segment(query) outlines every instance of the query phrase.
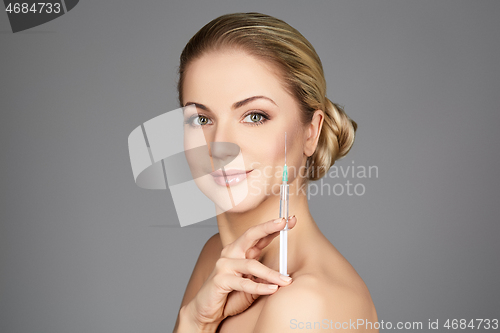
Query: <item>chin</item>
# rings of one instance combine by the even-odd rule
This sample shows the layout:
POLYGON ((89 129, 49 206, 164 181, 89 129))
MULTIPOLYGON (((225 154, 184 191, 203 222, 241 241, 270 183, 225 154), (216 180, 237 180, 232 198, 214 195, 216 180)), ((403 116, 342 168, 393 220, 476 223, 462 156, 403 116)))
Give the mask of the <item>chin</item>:
POLYGON ((259 207, 264 198, 260 198, 253 196, 249 193, 247 197, 241 202, 227 211, 229 213, 244 213, 255 209, 259 207))

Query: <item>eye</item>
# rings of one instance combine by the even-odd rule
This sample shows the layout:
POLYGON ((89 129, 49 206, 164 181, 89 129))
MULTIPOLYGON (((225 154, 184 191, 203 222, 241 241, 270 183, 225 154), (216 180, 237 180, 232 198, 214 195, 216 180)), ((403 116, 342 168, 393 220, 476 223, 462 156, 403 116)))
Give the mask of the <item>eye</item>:
POLYGON ((191 126, 196 127, 200 127, 209 124, 211 124, 211 122, 209 118, 203 115, 199 114, 198 114, 190 117, 185 123, 191 126))
POLYGON ((253 125, 257 126, 262 124, 268 120, 269 118, 268 116, 262 113, 254 112, 252 112, 245 116, 244 120, 246 120, 244 122, 251 124, 249 125, 253 125))

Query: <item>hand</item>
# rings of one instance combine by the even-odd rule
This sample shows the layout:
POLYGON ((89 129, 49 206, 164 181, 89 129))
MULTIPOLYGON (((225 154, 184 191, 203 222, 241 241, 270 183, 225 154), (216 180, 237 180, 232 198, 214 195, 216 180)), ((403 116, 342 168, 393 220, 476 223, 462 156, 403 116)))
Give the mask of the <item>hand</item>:
MULTIPOLYGON (((192 301, 186 307, 190 317, 198 327, 217 327, 220 322, 227 317, 241 313, 245 310, 261 295, 270 295, 277 291, 278 286, 288 286, 291 282, 291 278, 282 275, 278 272, 269 268, 257 260, 263 250, 279 233, 285 226, 285 218, 266 222, 249 228, 245 233, 232 243, 224 247, 214 269, 192 301)), ((298 218, 294 216, 288 220, 288 229, 294 228, 298 218)))

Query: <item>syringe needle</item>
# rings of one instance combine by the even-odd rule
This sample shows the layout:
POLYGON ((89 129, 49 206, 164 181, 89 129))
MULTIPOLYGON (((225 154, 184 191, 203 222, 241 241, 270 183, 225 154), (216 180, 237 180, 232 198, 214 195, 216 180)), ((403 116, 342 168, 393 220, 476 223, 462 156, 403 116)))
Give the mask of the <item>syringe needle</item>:
POLYGON ((285 166, 286 164, 286 148, 287 140, 286 131, 285 133, 285 166))

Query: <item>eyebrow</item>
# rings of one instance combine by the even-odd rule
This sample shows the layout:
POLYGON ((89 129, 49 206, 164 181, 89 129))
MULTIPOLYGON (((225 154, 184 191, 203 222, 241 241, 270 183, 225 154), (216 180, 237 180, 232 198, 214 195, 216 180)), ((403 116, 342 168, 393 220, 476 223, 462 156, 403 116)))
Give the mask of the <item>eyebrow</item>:
MULTIPOLYGON (((234 110, 243 106, 255 100, 260 99, 264 99, 269 101, 275 105, 277 106, 277 105, 272 99, 265 96, 253 96, 234 103, 231 108, 234 110)), ((194 105, 198 108, 206 111, 210 111, 210 109, 206 106, 202 104, 193 102, 188 102, 184 105, 186 106, 190 105, 194 105)))

